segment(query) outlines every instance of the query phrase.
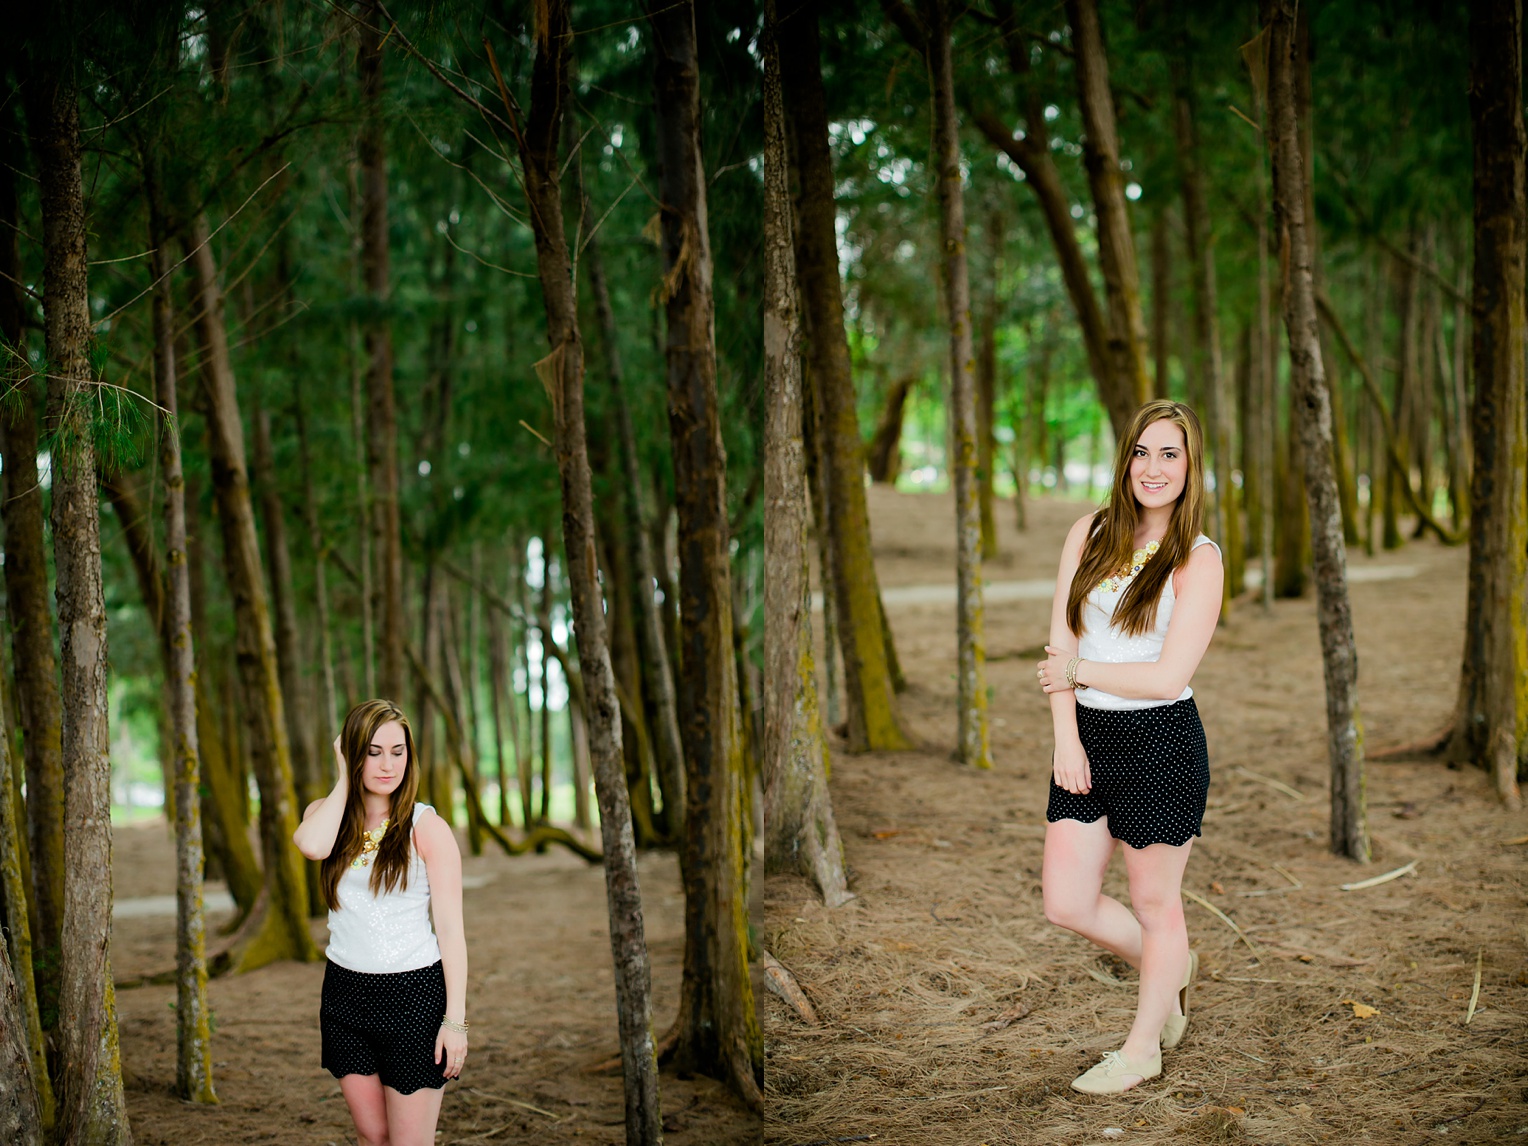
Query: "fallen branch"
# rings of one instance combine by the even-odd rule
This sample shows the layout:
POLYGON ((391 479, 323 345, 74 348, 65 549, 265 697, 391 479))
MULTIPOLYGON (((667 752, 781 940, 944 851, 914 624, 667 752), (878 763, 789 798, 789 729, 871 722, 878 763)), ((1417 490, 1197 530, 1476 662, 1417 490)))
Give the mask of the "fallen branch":
POLYGON ((1386 873, 1361 881, 1340 885, 1341 890, 1346 891, 1361 890, 1380 885, 1408 874, 1415 870, 1419 861, 1414 860, 1402 867, 1386 873))
POLYGON ((1303 793, 1282 782, 1253 771, 1243 766, 1236 766, 1233 770, 1254 781, 1265 785, 1294 799, 1303 801, 1306 797, 1303 793))
POLYGON ((1018 1003, 995 1019, 981 1024, 980 1028, 984 1033, 981 1037, 985 1038, 989 1035, 1005 1029, 1028 1015, 1032 1009, 1026 1004, 1018 1003))
POLYGON ((801 1020, 810 1026, 818 1026, 820 1021, 811 1003, 790 972, 765 950, 761 955, 761 964, 765 973, 765 986, 789 1005, 801 1020))
POLYGON ((1528 835, 1512 839, 1503 841, 1503 845, 1512 846, 1528 844, 1528 835))
POLYGON ((1196 893, 1184 888, 1182 894, 1196 902, 1209 911, 1223 922, 1245 943, 1255 956, 1261 959, 1265 954, 1264 950, 1243 931, 1233 920, 1217 907, 1196 893))
POLYGON ((1398 745, 1390 746, 1365 752, 1365 759, 1371 761, 1400 759, 1417 756, 1430 756, 1440 754, 1447 745, 1454 731, 1454 723, 1451 719, 1444 727, 1420 740, 1398 745))
POLYGON ((475 1088, 468 1088, 471 1093, 487 1099, 517 1106, 545 1116, 555 1121, 561 1121, 560 1116, 528 1103, 488 1092, 475 1088))

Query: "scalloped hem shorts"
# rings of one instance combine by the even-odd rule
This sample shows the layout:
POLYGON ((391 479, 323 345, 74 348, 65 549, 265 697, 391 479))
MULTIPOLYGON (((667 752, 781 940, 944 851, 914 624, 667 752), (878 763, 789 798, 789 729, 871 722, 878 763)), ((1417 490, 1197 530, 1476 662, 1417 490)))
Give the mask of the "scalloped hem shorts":
POLYGON ((1051 782, 1046 822, 1070 819, 1089 824, 1107 816, 1110 835, 1139 850, 1157 842, 1177 847, 1200 835, 1209 786, 1209 763, 1205 734, 1193 697, 1172 703, 1133 710, 1091 709, 1079 703, 1076 708, 1079 735, 1090 765, 1092 791, 1077 796, 1051 782))
POLYGON ((435 1045, 447 1004, 443 965, 438 961, 426 967, 395 973, 366 973, 350 970, 331 961, 327 963, 321 997, 322 1066, 338 1079, 350 1074, 379 1075, 381 1082, 404 1096, 424 1087, 441 1089, 448 1080, 443 1076, 444 1063, 435 1062, 435 1045))

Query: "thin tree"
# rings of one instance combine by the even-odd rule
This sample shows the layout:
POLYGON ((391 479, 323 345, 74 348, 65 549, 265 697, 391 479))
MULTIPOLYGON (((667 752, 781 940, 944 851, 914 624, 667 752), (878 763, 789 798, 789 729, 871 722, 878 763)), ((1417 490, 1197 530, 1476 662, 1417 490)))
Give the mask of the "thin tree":
POLYGON ((1311 245, 1307 231, 1306 167, 1299 146, 1294 93, 1298 69, 1306 65, 1302 54, 1295 52, 1294 0, 1263 0, 1262 15, 1270 30, 1268 66, 1269 90, 1269 146, 1272 160, 1275 216, 1282 239, 1281 262, 1289 269, 1282 307, 1289 351, 1294 411, 1309 512, 1326 691, 1331 791, 1330 844, 1334 852, 1365 863, 1371 857, 1367 826, 1362 734, 1357 695, 1357 655, 1347 586, 1342 518, 1333 459, 1331 413, 1320 348, 1311 245))
POLYGON ((765 726, 762 768, 765 800, 765 863, 768 872, 797 872, 813 879, 830 908, 849 900, 840 839, 833 816, 826 778, 826 752, 816 694, 806 539, 806 502, 801 392, 800 326, 797 312, 785 132, 774 0, 766 0, 764 47, 764 248, 765 273, 764 332, 766 403, 765 452, 765 562, 769 572, 764 585, 765 726))
POLYGON ((1511 808, 1520 807, 1519 762, 1528 756, 1528 619, 1525 615, 1525 561, 1528 557, 1528 430, 1525 426, 1525 266, 1528 262, 1528 236, 1525 232, 1525 131, 1522 107, 1522 0, 1484 0, 1470 7, 1470 102, 1474 131, 1474 180, 1473 363, 1476 396, 1472 413, 1473 460, 1466 640, 1451 749, 1454 758, 1483 762, 1491 771, 1499 798, 1511 808))
POLYGON ((92 337, 87 276, 86 216, 82 175, 77 60, 72 53, 40 51, 24 86, 24 102, 41 195, 44 252, 43 297, 48 404, 47 428, 52 437, 52 524, 61 673, 65 875, 60 996, 60 1059, 58 1134, 60 1141, 127 1146, 131 1141, 123 1090, 110 958, 111 900, 110 749, 108 722, 106 618, 103 590, 94 435, 90 417, 96 391, 89 353, 92 337))
MULTIPOLYGON (((564 231, 558 146, 562 117, 571 102, 568 76, 572 37, 567 0, 549 0, 538 13, 529 111, 518 139, 551 350, 535 367, 551 401, 563 504, 562 527, 581 672, 582 698, 598 798, 625 1093, 626 1141, 633 1145, 662 1143, 662 1116, 651 1013, 650 974, 623 755, 621 716, 609 654, 597 566, 593 499, 584 414, 584 364, 571 257, 564 231)), ((521 120, 495 63, 492 67, 512 123, 521 120)))
POLYGON ((924 55, 930 76, 933 129, 933 166, 940 209, 941 264, 949 331, 951 381, 950 414, 956 537, 957 606, 957 757, 962 763, 990 769, 980 548, 980 520, 977 491, 974 362, 968 265, 950 34, 953 11, 946 0, 925 0, 917 17, 899 0, 883 0, 883 6, 913 46, 924 55))
POLYGON ((680 643, 680 716, 687 771, 687 816, 683 874, 686 898, 686 933, 676 1055, 680 1068, 723 1078, 756 1110, 762 1106, 763 1046, 747 964, 747 914, 742 831, 744 760, 733 643, 725 467, 716 376, 715 321, 706 182, 700 143, 699 67, 693 1, 648 0, 647 13, 653 36, 662 240, 666 272, 659 294, 667 315, 665 348, 678 529, 680 643))
POLYGON ((203 896, 203 852, 200 813, 200 763, 195 686, 196 664, 191 621, 191 593, 177 386, 171 253, 164 211, 159 157, 147 156, 145 165, 151 216, 152 319, 155 351, 155 386, 160 415, 160 459, 164 484, 165 609, 162 621, 174 767, 174 813, 177 863, 176 1000, 177 1057, 176 1094, 193 1103, 217 1103, 212 1076, 210 1016, 206 992, 205 919, 203 896))
POLYGON ((361 186, 361 256, 363 285, 373 312, 365 327, 367 412, 366 443, 369 481, 367 495, 372 512, 372 548, 379 574, 375 588, 381 608, 374 611, 380 631, 376 639, 380 671, 376 685, 383 696, 401 699, 406 685, 404 644, 408 628, 404 599, 399 467, 391 326, 387 311, 391 294, 388 237, 388 198, 381 3, 377 0, 360 0, 358 60, 363 116, 357 144, 361 186))
POLYGON ((794 234, 802 306, 810 312, 807 370, 817 409, 815 446, 823 469, 830 560, 822 575, 834 597, 837 638, 843 661, 848 747, 851 752, 908 748, 910 743, 901 725, 883 630, 864 485, 865 452, 859 427, 842 300, 828 116, 821 69, 817 9, 811 5, 796 5, 778 24, 782 90, 795 138, 794 152, 799 176, 798 229, 794 234))
MULTIPOLYGON (((42 1146, 44 1131, 36 1090, 33 1084, 34 1073, 28 1039, 28 1027, 16 976, 5 943, 0 942, 0 1138, 14 1146, 42 1146)), ((9 782, 0 784, 8 794, 9 782)))

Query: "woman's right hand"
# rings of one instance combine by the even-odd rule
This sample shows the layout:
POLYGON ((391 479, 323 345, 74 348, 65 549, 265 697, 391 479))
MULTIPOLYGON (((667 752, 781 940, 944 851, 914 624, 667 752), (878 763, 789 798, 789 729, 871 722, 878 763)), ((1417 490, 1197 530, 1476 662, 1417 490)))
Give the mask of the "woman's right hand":
POLYGON ((1057 743, 1053 759, 1053 778, 1056 785, 1073 794, 1087 794, 1091 789, 1091 770, 1085 751, 1079 742, 1057 743))
POLYGON ((339 785, 348 786, 348 766, 342 750, 342 741, 343 733, 337 735, 333 743, 337 774, 339 785))

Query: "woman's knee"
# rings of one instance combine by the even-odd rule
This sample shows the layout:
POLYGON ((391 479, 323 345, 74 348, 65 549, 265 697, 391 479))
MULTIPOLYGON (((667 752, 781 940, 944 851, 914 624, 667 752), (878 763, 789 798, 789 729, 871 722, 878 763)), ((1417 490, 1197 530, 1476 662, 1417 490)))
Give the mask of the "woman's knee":
POLYGON ((1132 896, 1132 908, 1144 931, 1167 932, 1186 929, 1185 915, 1181 896, 1175 894, 1171 896, 1132 896))
POLYGON ((1084 931, 1097 912, 1097 893, 1087 896, 1046 889, 1043 898, 1044 913, 1048 923, 1075 931, 1084 931))

